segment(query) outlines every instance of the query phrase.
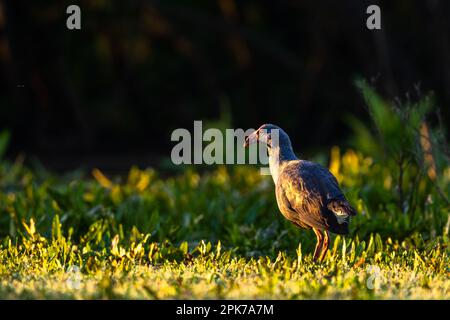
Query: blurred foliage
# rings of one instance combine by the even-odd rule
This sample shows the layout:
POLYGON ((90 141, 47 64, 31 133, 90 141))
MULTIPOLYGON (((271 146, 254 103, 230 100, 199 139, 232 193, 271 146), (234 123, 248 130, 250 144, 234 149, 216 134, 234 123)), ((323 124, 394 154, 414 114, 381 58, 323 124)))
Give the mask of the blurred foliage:
POLYGON ((8 131, 4 131, 0 132, 0 161, 2 160, 7 148, 10 139, 10 135, 8 131))
MULTIPOLYGON (((238 247, 241 253, 250 255, 275 254, 281 249, 290 248, 301 240, 307 249, 313 249, 314 237, 306 232, 300 232, 279 214, 275 200, 273 182, 267 177, 261 176, 256 169, 244 167, 229 168, 222 166, 213 171, 200 174, 190 169, 178 177, 159 178, 157 172, 151 169, 143 170, 132 168, 125 182, 119 179, 111 180, 97 169, 93 171, 94 180, 78 179, 65 181, 53 176, 40 176, 18 164, 10 167, 3 165, 1 170, 0 217, 0 229, 2 236, 17 236, 24 233, 23 222, 33 218, 36 223, 36 230, 46 236, 50 236, 53 218, 58 215, 66 231, 78 239, 95 226, 103 228, 108 237, 99 242, 99 248, 108 244, 112 235, 120 233, 127 234, 135 227, 144 233, 150 233, 155 241, 177 243, 182 241, 195 242, 206 239, 238 247)), ((417 189, 406 190, 415 194, 408 196, 414 200, 415 208, 405 212, 397 206, 397 196, 394 173, 372 159, 352 150, 347 150, 341 157, 339 149, 333 148, 330 169, 337 177, 349 200, 360 213, 352 222, 351 230, 361 238, 366 238, 372 233, 379 233, 382 237, 393 236, 397 239, 403 239, 417 233, 426 240, 448 234, 449 207, 435 191, 432 185, 423 177, 417 189)), ((450 169, 447 168, 442 178, 448 191, 450 180, 450 169)), ((408 174, 404 178, 413 180, 417 177, 408 174)))

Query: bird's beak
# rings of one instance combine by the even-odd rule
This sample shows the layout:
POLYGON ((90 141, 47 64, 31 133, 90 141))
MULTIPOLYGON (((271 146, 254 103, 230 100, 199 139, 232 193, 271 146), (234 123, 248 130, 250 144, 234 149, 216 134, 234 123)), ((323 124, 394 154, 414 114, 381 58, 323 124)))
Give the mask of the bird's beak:
POLYGON ((256 143, 259 139, 259 130, 257 130, 255 131, 246 137, 244 143, 243 147, 246 148, 250 146, 252 144, 256 143))

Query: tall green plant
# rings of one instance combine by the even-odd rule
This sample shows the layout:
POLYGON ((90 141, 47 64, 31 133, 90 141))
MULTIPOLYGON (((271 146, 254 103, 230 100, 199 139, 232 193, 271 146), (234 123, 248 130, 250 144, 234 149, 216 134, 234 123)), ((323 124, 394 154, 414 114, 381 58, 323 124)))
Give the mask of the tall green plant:
POLYGON ((357 137, 353 142, 356 148, 364 152, 382 165, 384 169, 389 171, 393 179, 392 190, 396 197, 396 203, 402 213, 415 214, 423 214, 429 201, 443 201, 448 207, 448 183, 445 179, 444 171, 449 168, 449 163, 444 151, 446 144, 442 130, 430 126, 427 120, 432 113, 435 103, 432 95, 425 96, 417 102, 412 102, 408 99, 405 103, 394 102, 383 98, 364 80, 357 80, 356 84, 359 89, 366 104, 368 112, 373 123, 373 131, 369 129, 356 119, 352 119, 351 123, 357 137))

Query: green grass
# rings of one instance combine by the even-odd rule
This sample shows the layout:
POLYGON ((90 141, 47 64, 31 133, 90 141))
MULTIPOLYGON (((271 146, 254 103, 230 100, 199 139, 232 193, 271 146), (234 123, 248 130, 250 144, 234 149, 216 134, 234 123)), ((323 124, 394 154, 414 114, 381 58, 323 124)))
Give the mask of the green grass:
MULTIPOLYGON (((96 179, 67 177, 60 180, 46 173, 34 174, 17 163, 2 171, 3 183, 0 197, 2 241, 0 247, 0 298, 15 299, 75 298, 80 299, 118 298, 122 299, 211 298, 336 299, 416 299, 446 299, 450 297, 448 225, 440 224, 449 213, 444 207, 419 219, 396 212, 372 211, 370 200, 352 199, 352 187, 346 187, 349 197, 363 213, 357 216, 352 223, 352 234, 348 237, 334 237, 330 252, 322 264, 313 263, 311 254, 315 243, 314 233, 297 229, 283 218, 276 207, 271 178, 260 176, 256 169, 240 167, 228 170, 224 166, 203 175, 190 171, 174 178, 159 179, 154 171, 133 169, 124 181, 111 181, 98 171, 93 172, 96 179)), ((340 160, 348 161, 365 162, 351 151, 340 160)), ((363 174, 365 169, 359 166, 358 175, 363 174)), ((343 186, 355 183, 345 180, 343 186)), ((347 172, 347 180, 353 177, 347 172)))
POLYGON ((10 299, 44 299, 48 298, 91 299, 200 299, 204 298, 239 299, 396 299, 448 299, 450 294, 449 260, 441 245, 437 244, 423 250, 418 250, 408 244, 388 243, 383 245, 379 238, 371 238, 368 246, 364 242, 352 241, 345 243, 338 240, 323 264, 313 263, 310 254, 303 254, 300 247, 294 255, 281 251, 275 259, 263 256, 252 258, 238 256, 231 250, 224 250, 219 243, 214 246, 202 243, 189 253, 187 246, 160 248, 159 254, 155 254, 155 244, 146 245, 144 241, 137 245, 126 248, 115 244, 111 247, 98 252, 75 246, 63 238, 48 241, 35 235, 32 239, 24 240, 18 245, 12 245, 1 250, 0 287, 0 297, 10 299))
MULTIPOLYGON (((449 242, 450 214, 450 169, 448 158, 439 148, 445 142, 436 130, 429 129, 431 149, 423 143, 423 118, 430 105, 429 98, 402 111, 392 108, 369 87, 359 82, 377 128, 377 136, 355 119, 350 120, 355 130, 354 149, 343 151, 336 147, 332 148, 328 167, 336 176, 347 197, 359 214, 352 219, 349 237, 333 237, 331 248, 322 264, 311 261, 316 239, 312 232, 298 229, 282 217, 277 208, 272 180, 250 166, 220 166, 201 173, 191 168, 184 168, 181 173, 164 179, 154 169, 140 170, 132 167, 127 177, 112 178, 95 169, 90 176, 78 172, 58 177, 37 166, 32 170, 19 162, 0 161, 0 299, 17 299, 71 298, 82 299, 116 298, 133 299, 199 298, 348 299, 450 299, 450 251, 449 242)), ((7 143, 8 135, 3 133, 0 137, 0 158, 7 143)))
POLYGON ((123 250, 122 254, 107 252, 93 254, 83 262, 82 255, 70 249, 64 253, 60 251, 62 244, 56 240, 52 243, 43 245, 38 249, 32 248, 39 243, 22 244, 22 252, 15 247, 2 251, 2 272, 0 294, 1 298, 24 298, 129 299, 160 299, 177 298, 190 299, 194 298, 251 299, 360 299, 383 298, 392 299, 448 299, 450 287, 448 276, 448 258, 443 255, 439 246, 421 252, 392 245, 377 253, 376 245, 365 249, 363 244, 355 245, 357 251, 352 251, 350 244, 347 255, 342 252, 342 246, 332 252, 323 264, 318 265, 311 261, 310 255, 290 255, 281 251, 276 259, 265 257, 251 258, 237 257, 230 251, 224 251, 215 246, 209 252, 206 244, 203 251, 194 257, 181 252, 179 261, 169 259, 159 262, 152 262, 144 248, 123 250), (36 257, 26 252, 27 245, 35 252, 36 257), (69 267, 80 264, 81 270, 69 267))

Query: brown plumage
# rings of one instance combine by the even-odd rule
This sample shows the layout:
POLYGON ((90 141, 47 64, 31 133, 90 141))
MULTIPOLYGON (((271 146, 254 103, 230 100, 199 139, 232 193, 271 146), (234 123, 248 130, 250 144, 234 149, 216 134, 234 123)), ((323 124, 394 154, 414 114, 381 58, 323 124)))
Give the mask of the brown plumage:
POLYGON ((276 197, 279 209, 284 217, 299 227, 305 229, 311 229, 316 233, 317 241, 313 259, 323 261, 329 246, 329 236, 328 231, 338 234, 347 234, 350 221, 349 217, 356 215, 356 211, 348 202, 339 187, 337 180, 327 169, 316 163, 299 159, 294 154, 289 137, 281 128, 270 124, 265 124, 246 138, 245 146, 258 141, 266 143, 268 149, 270 170, 275 184, 276 197))

